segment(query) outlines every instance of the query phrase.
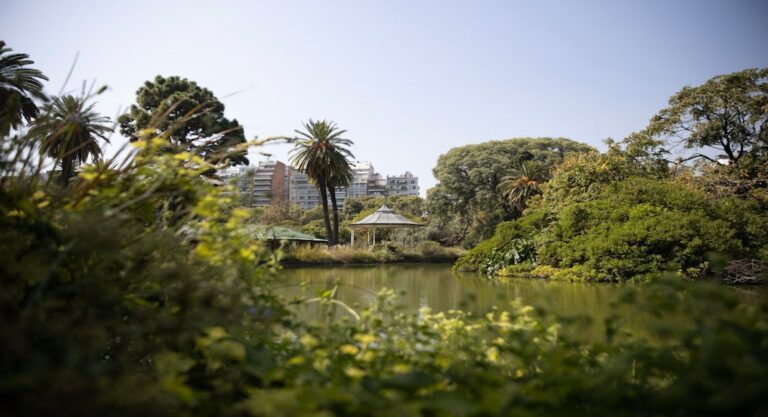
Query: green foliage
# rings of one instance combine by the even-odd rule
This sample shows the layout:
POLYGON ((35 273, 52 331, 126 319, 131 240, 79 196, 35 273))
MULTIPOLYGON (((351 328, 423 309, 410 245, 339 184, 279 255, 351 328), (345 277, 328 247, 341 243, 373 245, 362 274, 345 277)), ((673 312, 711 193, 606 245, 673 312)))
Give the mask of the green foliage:
POLYGON ((61 97, 57 97, 44 107, 43 115, 35 120, 30 130, 29 135, 38 139, 40 144, 39 153, 54 159, 61 168, 60 183, 65 186, 74 175, 76 167, 86 162, 90 157, 94 161, 101 157, 102 153, 99 141, 109 142, 108 135, 113 131, 109 118, 101 116, 93 110, 94 104, 88 104, 88 99, 68 95, 61 97))
MULTIPOLYGON (((286 315, 283 306, 267 292, 268 271, 274 267, 262 245, 245 234, 240 224, 247 214, 232 208, 229 189, 211 188, 199 178, 209 167, 202 159, 189 153, 170 154, 163 152, 168 142, 159 138, 142 143, 138 154, 118 170, 108 168, 109 164, 85 166, 69 190, 50 188, 40 181, 34 161, 4 167, 0 197, 0 270, 3 352, 0 366, 3 415, 87 415, 94 414, 149 415, 185 414, 183 410, 213 400, 227 402, 233 398, 225 387, 213 388, 212 381, 227 385, 248 373, 243 369, 232 373, 231 364, 244 364, 246 339, 257 345, 272 322, 286 315)), ((10 141, 2 157, 17 158, 37 148, 34 136, 10 141)))
POLYGON ((352 145, 352 141, 342 137, 347 130, 340 130, 334 122, 323 121, 314 121, 310 118, 309 122, 303 124, 304 131, 295 130, 301 137, 295 141, 295 146, 291 153, 291 161, 297 170, 305 174, 310 180, 316 184, 320 192, 325 230, 329 246, 337 244, 339 240, 339 222, 338 209, 335 194, 336 187, 348 185, 352 178, 353 173, 349 161, 354 156, 347 147, 352 145), (333 214, 333 228, 329 218, 328 193, 331 199, 333 214))
MULTIPOLYGON (((286 335, 283 380, 301 381, 300 387, 293 384, 254 388, 238 409, 257 416, 264 413, 309 414, 323 411, 335 415, 519 415, 567 415, 575 412, 609 416, 652 415, 754 415, 765 411, 762 397, 768 389, 764 376, 768 370, 761 359, 766 353, 766 311, 764 306, 748 308, 737 305, 732 295, 710 286, 696 285, 687 292, 673 282, 659 281, 628 292, 623 302, 648 316, 650 336, 640 337, 623 331, 624 321, 617 316, 608 320, 605 340, 598 343, 577 342, 573 334, 579 330, 558 323, 556 319, 516 302, 507 310, 476 317, 457 311, 436 314, 424 308, 418 315, 400 313, 394 306, 394 293, 386 290, 377 296, 376 303, 346 320, 322 320, 286 335), (679 324, 670 323, 669 317, 684 318, 679 324)), ((329 312, 336 308, 331 290, 317 298, 329 312)))
POLYGON ((465 270, 477 270, 494 275, 504 267, 528 260, 564 269, 550 276, 555 279, 574 281, 627 281, 659 272, 672 271, 690 278, 698 278, 713 272, 709 260, 715 254, 731 259, 747 257, 761 258, 768 243, 765 214, 756 203, 730 197, 714 198, 672 180, 659 180, 647 178, 630 178, 606 186, 589 200, 564 201, 550 209, 546 202, 516 221, 500 225, 494 236, 470 251, 456 263, 455 268, 465 270), (535 246, 530 255, 520 247, 535 246))
POLYGON ((465 251, 459 248, 444 247, 437 242, 425 241, 414 245, 402 245, 394 243, 377 244, 374 248, 364 247, 337 246, 330 248, 303 245, 285 247, 281 261, 285 264, 360 264, 406 262, 428 262, 451 263, 456 261, 465 251))
MULTIPOLYGON (((406 314, 397 309, 394 291, 382 290, 369 307, 357 312, 335 299, 334 289, 299 303, 320 303, 324 311, 315 322, 295 322, 286 303, 271 295, 273 262, 266 250, 243 230, 249 212, 236 208, 232 189, 208 187, 199 176, 209 168, 203 159, 190 153, 167 154, 165 139, 137 142, 141 148, 135 159, 115 170, 103 165, 86 166, 69 190, 47 188, 37 180, 36 167, 17 166, 0 176, 0 297, 2 352, 0 364, 2 415, 174 415, 337 415, 341 416, 464 415, 561 415, 575 413, 611 416, 658 415, 760 415, 766 413, 768 337, 768 304, 742 305, 724 288, 659 281, 628 292, 624 300, 632 310, 648 316, 648 334, 631 335, 618 314, 607 322, 604 341, 586 342, 578 337, 579 327, 518 302, 478 317, 459 312, 406 314), (335 319, 337 310, 346 312, 344 318, 335 319)), ((539 225, 527 216, 499 227, 508 235, 518 235, 539 225)), ((441 246, 425 242, 419 250, 434 255, 441 246)))
MULTIPOLYGON (((765 159, 768 148, 768 68, 761 69, 749 69, 729 74, 719 75, 696 87, 685 87, 669 99, 669 105, 653 117, 648 127, 639 134, 651 138, 640 145, 646 148, 661 148, 667 152, 679 145, 695 151, 693 158, 714 159, 701 150, 711 148, 718 152, 732 164, 739 164, 745 156, 752 156, 744 159, 765 159)), ((637 145, 636 138, 631 137, 628 144, 637 145)))
POLYGON ((569 155, 553 172, 552 177, 543 188, 543 195, 532 199, 523 217, 508 225, 500 226, 493 237, 479 244, 455 264, 458 270, 477 270, 493 275, 508 274, 518 262, 521 243, 533 244, 534 255, 522 258, 534 265, 538 263, 554 268, 545 275, 550 278, 571 281, 627 281, 664 271, 673 271, 688 278, 698 278, 715 272, 720 265, 711 265, 710 258, 733 260, 743 257, 764 259, 767 247, 765 189, 764 176, 754 169, 762 165, 719 167, 706 165, 700 169, 677 168, 671 171, 658 155, 638 147, 639 140, 652 140, 647 134, 637 134, 620 146, 608 140, 609 150, 602 154, 586 152, 569 155))
POLYGON ((667 176, 667 169, 654 164, 643 163, 632 157, 624 150, 612 142, 608 141, 609 148, 606 153, 588 152, 571 154, 554 171, 551 179, 546 185, 546 191, 544 197, 545 204, 555 210, 575 201, 584 201, 593 199, 602 192, 607 186, 632 177, 663 178, 667 176))
MULTIPOLYGON (((233 187, 211 187, 200 177, 213 167, 195 152, 167 152, 173 145, 162 135, 135 142, 135 152, 130 159, 83 166, 69 188, 54 187, 44 181, 36 137, 0 135, 0 353, 0 416, 50 416, 113 415, 124 416, 297 416, 470 416, 511 415, 544 416, 580 414, 603 416, 669 415, 767 415, 768 303, 742 304, 729 289, 710 284, 658 279, 627 291, 621 302, 646 320, 645 333, 631 334, 621 314, 606 320, 604 340, 582 341, 579 326, 518 302, 478 317, 462 311, 402 313, 393 290, 383 290, 359 313, 335 298, 336 289, 326 290, 311 299, 289 303, 273 295, 275 259, 243 226, 253 213, 237 207, 233 187), (324 311, 314 322, 297 322, 290 310, 292 303, 319 303, 324 311)), ((521 241, 536 231, 559 233, 569 242, 606 224, 622 239, 642 237, 642 231, 615 230, 617 221, 652 227, 650 220, 670 214, 684 220, 682 235, 705 220, 726 223, 725 216, 747 212, 758 224, 717 226, 702 242, 688 242, 677 254, 684 258, 714 244, 749 253, 759 251, 767 232, 753 202, 739 199, 709 199, 699 190, 675 190, 672 183, 630 178, 605 188, 591 200, 576 201, 561 210, 548 210, 543 198, 523 217, 497 227, 498 235, 510 237, 521 250, 529 246, 521 241), (598 214, 592 203, 601 199, 610 210, 598 214)), ((441 245, 426 241, 416 248, 427 256, 439 255, 441 245)))
POLYGON ((500 189, 508 199, 509 203, 518 209, 521 213, 527 208, 529 199, 536 195, 541 194, 541 188, 545 181, 549 179, 549 172, 541 165, 527 161, 520 162, 518 169, 511 175, 502 179, 500 189))
POLYGON ((520 164, 527 161, 529 165, 541 166, 544 171, 549 171, 568 154, 591 151, 591 147, 567 139, 537 138, 519 138, 500 141, 494 141, 454 148, 439 158, 433 173, 439 182, 437 186, 428 191, 427 206, 435 226, 434 231, 440 235, 434 237, 446 244, 470 246, 491 236, 496 225, 503 221, 514 219, 520 215, 519 205, 511 204, 501 188, 504 179, 510 177, 518 178, 520 164))
POLYGON ((275 226, 297 226, 301 225, 301 219, 306 213, 296 206, 292 206, 285 202, 278 202, 266 206, 251 209, 254 223, 275 226))
POLYGON ((29 66, 34 64, 27 54, 19 53, 13 53, 12 49, 7 47, 6 42, 0 39, 0 135, 5 136, 12 130, 22 125, 24 121, 31 122, 40 113, 35 99, 47 102, 47 98, 43 92, 43 82, 49 80, 42 72, 29 66))
POLYGON ((233 164, 247 164, 246 151, 238 146, 246 142, 243 129, 236 120, 230 120, 223 116, 225 107, 211 91, 200 86, 196 82, 176 76, 164 77, 159 75, 152 81, 146 81, 144 85, 137 90, 136 104, 131 106, 129 112, 119 118, 121 133, 134 141, 162 132, 172 145, 177 146, 186 151, 190 151, 213 163, 217 163, 227 160, 233 164))
POLYGON ((545 218, 543 210, 529 213, 519 219, 512 221, 499 223, 493 236, 489 239, 482 242, 475 247, 471 249, 454 264, 454 269, 460 271, 478 271, 490 275, 497 274, 510 265, 523 264, 534 264, 536 260, 535 249, 530 237, 545 224, 545 218))
POLYGON ((645 130, 631 135, 623 141, 628 154, 636 158, 654 162, 658 165, 670 164, 669 157, 675 158, 674 165, 676 174, 686 179, 689 185, 718 196, 733 196, 744 199, 758 201, 764 208, 768 208, 768 114, 768 68, 753 69, 717 76, 696 87, 685 87, 670 98, 668 106, 657 113, 645 130), (685 165, 690 160, 695 160, 695 165, 685 165))
POLYGON ((697 276, 707 272, 706 256, 711 253, 723 253, 732 257, 745 256, 744 243, 734 235, 731 218, 723 218, 702 194, 680 188, 677 184, 644 179, 629 179, 609 188, 598 199, 574 204, 566 208, 540 237, 542 261, 554 266, 567 267, 582 265, 597 272, 599 279, 622 280, 659 271, 676 271, 697 276))

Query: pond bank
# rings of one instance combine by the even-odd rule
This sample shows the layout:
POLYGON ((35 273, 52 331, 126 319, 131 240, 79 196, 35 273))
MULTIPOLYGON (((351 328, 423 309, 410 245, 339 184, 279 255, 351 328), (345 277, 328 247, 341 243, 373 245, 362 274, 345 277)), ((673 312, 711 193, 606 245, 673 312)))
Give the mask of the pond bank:
POLYGON ((346 245, 329 248, 324 246, 303 246, 284 249, 280 264, 294 266, 331 265, 350 265, 404 263, 433 263, 452 264, 466 251, 459 248, 444 247, 434 242, 422 242, 414 246, 401 246, 393 244, 385 244, 370 248, 351 247, 346 245))

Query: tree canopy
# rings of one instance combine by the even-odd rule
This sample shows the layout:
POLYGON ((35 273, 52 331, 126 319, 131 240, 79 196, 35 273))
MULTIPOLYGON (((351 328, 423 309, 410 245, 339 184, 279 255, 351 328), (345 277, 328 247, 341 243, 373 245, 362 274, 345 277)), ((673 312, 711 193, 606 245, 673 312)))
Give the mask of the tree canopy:
POLYGON ((744 157, 754 153, 764 156, 768 149, 768 68, 762 69, 748 69, 738 72, 717 76, 696 87, 686 86, 670 98, 668 107, 661 110, 654 116, 646 129, 638 134, 630 137, 628 143, 632 145, 661 148, 663 152, 670 153, 682 146, 693 155, 677 155, 685 159, 702 158, 712 161, 725 160, 727 164, 739 164, 744 157))
POLYGON ((13 53, 12 49, 7 47, 5 41, 0 40, 0 134, 7 134, 10 130, 18 127, 23 121, 30 122, 38 115, 39 110, 35 100, 48 101, 43 91, 42 81, 49 80, 41 71, 28 67, 35 62, 29 59, 29 55, 21 53, 13 53))
POLYGON ((755 202, 721 194, 710 194, 686 182, 687 177, 675 177, 671 171, 657 171, 641 164, 617 147, 612 147, 606 154, 588 153, 571 155, 556 169, 541 198, 518 219, 499 224, 493 237, 479 244, 457 262, 456 269, 476 270, 495 275, 513 274, 521 272, 542 277, 567 280, 622 281, 645 278, 650 274, 672 272, 690 278, 700 278, 713 274, 712 260, 716 258, 724 262, 744 258, 768 260, 768 236, 765 209, 755 202))
POLYGON ((76 167, 91 158, 95 159, 101 156, 102 152, 99 141, 109 142, 108 136, 112 131, 112 126, 109 118, 99 115, 94 109, 94 103, 88 103, 87 98, 68 95, 61 97, 57 97, 50 103, 44 107, 44 114, 35 120, 30 129, 30 135, 40 140, 39 153, 53 158, 61 168, 60 183, 65 186, 74 175, 76 167))
POLYGON ((335 188, 348 185, 353 173, 348 161, 354 156, 347 147, 351 145, 352 141, 342 137, 347 131, 338 128, 336 124, 325 120, 317 121, 310 119, 307 123, 303 123, 304 130, 294 130, 300 136, 295 143, 295 147, 291 152, 291 160, 297 170, 307 175, 319 188, 329 245, 335 245, 339 238, 339 224, 338 209, 335 194, 335 188), (330 222, 327 198, 330 194, 333 210, 333 229, 330 222))
POLYGON ((685 87, 671 98, 668 106, 655 115, 646 129, 632 134, 619 144, 608 140, 609 150, 604 152, 573 153, 554 169, 543 193, 520 218, 499 224, 493 237, 479 244, 456 263, 458 269, 478 269, 493 275, 513 274, 523 272, 536 276, 570 280, 630 280, 668 272, 691 278, 718 275, 717 267, 728 268, 742 260, 759 263, 768 260, 768 239, 766 217, 768 206, 768 156, 766 152, 768 117, 768 70, 749 70, 718 76, 697 87, 685 87), (669 155, 677 157, 675 162, 669 160, 669 155))
POLYGON ((518 176, 521 163, 525 162, 538 164, 548 171, 562 160, 569 153, 593 151, 593 147, 564 138, 518 138, 500 141, 493 141, 454 148, 440 156, 433 172, 439 182, 437 186, 428 191, 427 207, 444 236, 436 237, 445 243, 471 245, 490 236, 494 228, 499 222, 520 216, 520 206, 510 202, 501 188, 505 179, 511 176, 518 176))
POLYGON ((232 150, 233 147, 246 142, 243 129, 235 119, 229 120, 224 115, 225 106, 211 91, 190 80, 176 76, 165 77, 158 75, 154 80, 145 82, 143 86, 137 90, 137 101, 126 114, 122 115, 119 119, 121 133, 134 141, 140 138, 143 130, 151 128, 153 133, 162 131, 173 144, 186 148, 197 153, 208 161, 217 162, 228 160, 233 164, 248 164, 245 150, 232 150))

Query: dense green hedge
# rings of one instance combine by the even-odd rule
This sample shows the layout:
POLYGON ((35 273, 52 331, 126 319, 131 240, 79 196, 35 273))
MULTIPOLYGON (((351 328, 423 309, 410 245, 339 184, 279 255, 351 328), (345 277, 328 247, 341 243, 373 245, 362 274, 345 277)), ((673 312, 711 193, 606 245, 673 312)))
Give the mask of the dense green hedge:
POLYGON ((672 181, 632 178, 609 187, 598 199, 574 204, 561 211, 553 222, 538 237, 540 259, 542 263, 564 268, 580 265, 596 272, 596 279, 621 281, 656 272, 673 271, 692 277, 700 277, 709 271, 711 258, 717 254, 718 258, 735 259, 746 257, 758 257, 768 241, 768 222, 751 203, 730 198, 715 199, 700 192, 684 188, 672 181), (745 227, 745 220, 752 224, 745 227))
POLYGON ((556 276, 571 280, 625 281, 656 272, 673 271, 689 277, 699 277, 713 271, 712 260, 735 259, 747 257, 766 259, 768 244, 768 217, 757 203, 732 197, 716 198, 674 181, 633 177, 609 185, 596 195, 582 201, 571 201, 555 210, 545 203, 531 210, 519 220, 499 225, 493 238, 479 245, 456 263, 458 269, 476 269, 493 275, 511 265, 528 262, 570 270, 556 276), (523 258, 514 258, 511 254, 519 253, 521 244, 525 247, 523 258))

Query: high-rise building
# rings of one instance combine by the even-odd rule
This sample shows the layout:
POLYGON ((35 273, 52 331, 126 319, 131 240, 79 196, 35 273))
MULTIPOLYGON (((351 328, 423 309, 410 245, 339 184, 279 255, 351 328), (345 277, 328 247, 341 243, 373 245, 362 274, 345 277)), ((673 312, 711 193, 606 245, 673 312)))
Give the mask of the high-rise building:
MULTIPOLYGON (((311 182, 307 176, 297 170, 292 169, 290 176, 290 189, 289 193, 291 206, 297 206, 303 210, 311 209, 321 204, 320 192, 317 186, 311 182)), ((338 208, 343 211, 344 202, 347 196, 347 187, 336 187, 335 194, 338 208)), ((328 196, 328 204, 331 204, 330 196, 328 196)))
POLYGON ((368 192, 369 184, 376 174, 372 165, 370 162, 356 162, 351 165, 353 173, 353 178, 348 188, 347 186, 347 197, 354 198, 360 198, 369 195, 368 192))
POLYGON ((257 167, 233 167, 219 172, 220 178, 234 182, 240 191, 241 202, 244 206, 253 207, 261 207, 282 202, 287 202, 289 198, 289 187, 288 183, 289 167, 278 161, 260 161, 257 167))
POLYGON ((219 170, 218 170, 216 174, 220 180, 233 185, 239 190, 242 205, 251 206, 249 203, 251 198, 250 184, 255 168, 241 165, 242 166, 234 166, 219 170))
POLYGON ((287 176, 287 168, 284 163, 277 161, 261 161, 253 174, 252 185, 253 202, 252 206, 257 207, 261 207, 288 201, 289 186, 286 180, 287 176))
POLYGON ((369 179, 368 185, 367 196, 374 196, 374 197, 387 195, 386 179, 382 175, 378 173, 374 173, 373 177, 369 179))
POLYGON ((409 170, 405 174, 398 176, 387 176, 387 194, 391 196, 396 195, 402 196, 419 195, 418 177, 414 176, 409 170))
POLYGON ((320 204, 320 196, 319 191, 315 185, 311 183, 306 175, 296 170, 292 170, 289 182, 289 190, 290 202, 292 206, 297 206, 303 210, 307 210, 320 204))
MULTIPOLYGON (((406 195, 419 195, 418 177, 413 176, 410 171, 401 176, 390 176, 384 177, 375 171, 370 162, 356 162, 350 165, 354 174, 349 187, 336 187, 336 197, 338 209, 343 210, 345 198, 361 198, 369 196, 406 195)), ((306 175, 288 166, 289 185, 289 200, 291 204, 305 210, 318 206, 321 202, 318 188, 308 179, 306 175)))

